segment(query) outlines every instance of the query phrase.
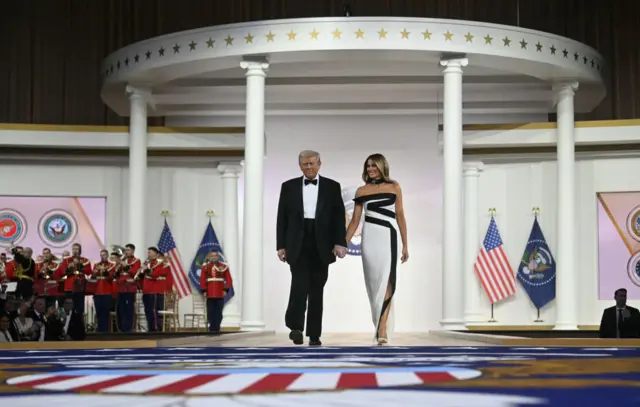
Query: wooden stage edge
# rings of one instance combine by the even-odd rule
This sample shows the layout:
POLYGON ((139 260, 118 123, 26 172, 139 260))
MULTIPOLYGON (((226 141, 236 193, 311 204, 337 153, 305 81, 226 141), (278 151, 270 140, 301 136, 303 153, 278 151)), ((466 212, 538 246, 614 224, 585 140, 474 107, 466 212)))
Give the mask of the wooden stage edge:
POLYGON ((224 334, 220 336, 209 336, 205 335, 193 336, 188 336, 187 332, 185 336, 163 339, 120 340, 108 341, 104 340, 98 341, 93 340, 77 341, 28 342, 0 343, 0 350, 59 350, 82 349, 123 349, 146 348, 169 347, 212 346, 219 346, 226 343, 258 336, 271 336, 276 333, 273 331, 266 331, 262 332, 236 332, 224 334))

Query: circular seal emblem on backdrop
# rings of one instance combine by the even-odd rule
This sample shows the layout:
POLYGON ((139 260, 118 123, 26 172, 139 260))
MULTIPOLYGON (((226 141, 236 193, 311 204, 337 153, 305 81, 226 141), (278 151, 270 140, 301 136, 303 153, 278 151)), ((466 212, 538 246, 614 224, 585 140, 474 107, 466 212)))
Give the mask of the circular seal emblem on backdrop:
POLYGON ((17 243, 25 237, 27 229, 27 224, 23 215, 18 211, 11 209, 0 209, 0 246, 9 247, 12 242, 17 243))
MULTIPOLYGON (((352 218, 355 205, 353 201, 358 186, 343 188, 342 193, 343 202, 345 206, 345 220, 347 229, 352 218)), ((350 255, 361 256, 361 235, 364 219, 362 219, 350 243, 348 243, 347 252, 350 255)))
POLYGON ((627 273, 629 278, 633 284, 640 287, 640 251, 631 257, 628 262, 627 267, 627 273))
POLYGON ((633 239, 640 242, 640 205, 634 208, 629 214, 627 218, 626 225, 627 230, 633 239))
POLYGON ((61 209, 54 209, 44 214, 41 218, 38 227, 39 234, 43 242, 53 247, 63 247, 69 244, 70 241, 74 239, 77 234, 78 228, 77 222, 71 214, 61 209))

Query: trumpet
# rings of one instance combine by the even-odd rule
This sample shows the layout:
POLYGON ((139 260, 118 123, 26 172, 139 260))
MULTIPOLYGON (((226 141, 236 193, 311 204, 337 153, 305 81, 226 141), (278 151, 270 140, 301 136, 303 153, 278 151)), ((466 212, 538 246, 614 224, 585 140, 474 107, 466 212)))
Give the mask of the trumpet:
POLYGON ((151 259, 147 258, 138 271, 134 277, 134 280, 138 280, 143 273, 147 273, 148 267, 150 260, 151 259))

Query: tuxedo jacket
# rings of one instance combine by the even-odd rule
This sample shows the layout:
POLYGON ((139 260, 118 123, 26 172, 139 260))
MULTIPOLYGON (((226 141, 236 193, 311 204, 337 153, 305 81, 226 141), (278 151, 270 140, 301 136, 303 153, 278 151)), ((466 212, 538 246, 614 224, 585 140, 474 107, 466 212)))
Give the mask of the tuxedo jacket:
MULTIPOLYGON (((86 339, 86 330, 84 324, 84 320, 82 314, 77 313, 72 310, 71 317, 67 331, 67 335, 74 341, 80 341, 86 339)), ((64 320, 60 321, 64 330, 64 320)))
POLYGON ((38 315, 35 311, 31 311, 33 312, 28 313, 28 317, 32 318, 34 322, 40 322, 45 326, 44 339, 46 341, 57 341, 61 338, 63 331, 63 326, 60 322, 57 317, 47 317, 43 314, 38 315))
MULTIPOLYGON (((620 325, 620 338, 636 338, 640 337, 640 311, 634 307, 626 306, 626 309, 630 312, 630 317, 624 318, 620 325)), ((599 330, 599 334, 600 338, 617 338, 617 310, 615 306, 605 309, 603 313, 599 330)))
MULTIPOLYGON (((335 245, 346 247, 345 207, 342 198, 342 191, 339 183, 326 177, 319 177, 315 219, 315 235, 319 257, 324 264, 332 264, 336 259, 332 252, 335 245)), ((287 262, 294 265, 300 256, 304 234, 303 181, 303 177, 298 177, 287 181, 282 184, 279 200, 277 219, 277 250, 286 249, 287 262)))

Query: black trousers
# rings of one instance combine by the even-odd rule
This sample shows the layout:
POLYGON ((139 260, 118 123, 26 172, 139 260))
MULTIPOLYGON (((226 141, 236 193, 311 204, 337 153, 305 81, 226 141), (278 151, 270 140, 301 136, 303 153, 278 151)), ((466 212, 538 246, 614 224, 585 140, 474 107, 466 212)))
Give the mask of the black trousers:
POLYGON ((17 281, 16 293, 15 294, 25 300, 29 300, 34 294, 33 287, 33 281, 25 278, 19 278, 17 281))
POLYGON ((207 317, 209 328, 209 332, 220 332, 221 327, 221 323, 223 319, 224 298, 207 298, 206 301, 207 313, 207 317))
POLYGON ((289 300, 285 318, 286 326, 292 330, 304 331, 305 311, 306 313, 306 336, 313 338, 320 338, 322 331, 323 299, 324 287, 328 277, 328 264, 324 264, 319 257, 315 235, 315 220, 305 219, 305 229, 301 252, 296 262, 290 265, 292 279, 289 300))

